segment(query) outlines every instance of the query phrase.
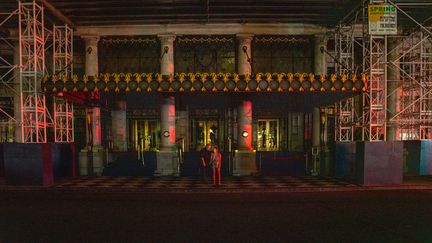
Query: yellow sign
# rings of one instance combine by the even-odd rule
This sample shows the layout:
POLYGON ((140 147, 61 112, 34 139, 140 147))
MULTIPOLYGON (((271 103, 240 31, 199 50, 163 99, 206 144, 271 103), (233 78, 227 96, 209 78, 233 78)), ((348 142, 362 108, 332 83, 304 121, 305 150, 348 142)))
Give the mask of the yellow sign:
POLYGON ((368 7, 369 34, 374 35, 392 35, 397 34, 397 11, 396 7, 390 4, 370 4, 368 7))

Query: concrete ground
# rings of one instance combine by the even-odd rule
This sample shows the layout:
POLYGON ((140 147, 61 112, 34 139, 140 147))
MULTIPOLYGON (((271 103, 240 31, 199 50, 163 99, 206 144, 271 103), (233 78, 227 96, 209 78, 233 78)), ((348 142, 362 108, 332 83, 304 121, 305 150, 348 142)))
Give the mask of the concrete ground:
POLYGON ((0 242, 432 242, 432 190, 407 190, 323 192, 271 192, 243 193, 164 193, 74 190, 2 190, 0 194, 0 242))

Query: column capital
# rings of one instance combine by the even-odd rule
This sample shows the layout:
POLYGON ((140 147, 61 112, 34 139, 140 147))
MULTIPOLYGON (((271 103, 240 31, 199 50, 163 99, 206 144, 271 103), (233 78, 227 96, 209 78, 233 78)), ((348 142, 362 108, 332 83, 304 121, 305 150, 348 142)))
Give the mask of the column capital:
POLYGON ((85 41, 86 46, 87 45, 97 45, 100 39, 100 36, 94 35, 84 35, 80 37, 85 41))
POLYGON ((237 35, 236 33, 236 37, 239 39, 243 39, 241 38, 247 39, 251 39, 255 36, 254 35, 253 33, 238 33, 237 35))
POLYGON ((242 33, 240 34, 236 34, 237 41, 238 40, 244 42, 251 42, 253 40, 254 36, 254 34, 242 33))
POLYGON ((172 34, 158 34, 158 36, 162 43, 173 43, 175 41, 176 37, 176 35, 172 34))
POLYGON ((328 41, 328 39, 329 39, 327 35, 323 34, 316 34, 315 36, 314 34, 314 39, 316 42, 320 42, 322 43, 328 41))

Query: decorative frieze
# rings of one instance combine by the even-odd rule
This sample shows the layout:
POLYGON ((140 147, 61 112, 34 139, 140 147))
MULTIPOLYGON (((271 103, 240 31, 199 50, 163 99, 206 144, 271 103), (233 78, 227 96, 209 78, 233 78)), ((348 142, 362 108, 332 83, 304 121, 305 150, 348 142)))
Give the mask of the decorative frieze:
POLYGON ((74 75, 71 79, 56 76, 46 77, 43 82, 43 88, 45 92, 156 92, 360 92, 365 90, 367 82, 365 75, 358 76, 354 74, 349 76, 345 75, 338 76, 334 74, 327 76, 302 73, 260 73, 253 75, 239 75, 235 73, 182 73, 171 75, 136 73, 135 74, 129 73, 125 74, 121 73, 108 73, 95 76, 89 76, 84 75, 81 79, 74 75))

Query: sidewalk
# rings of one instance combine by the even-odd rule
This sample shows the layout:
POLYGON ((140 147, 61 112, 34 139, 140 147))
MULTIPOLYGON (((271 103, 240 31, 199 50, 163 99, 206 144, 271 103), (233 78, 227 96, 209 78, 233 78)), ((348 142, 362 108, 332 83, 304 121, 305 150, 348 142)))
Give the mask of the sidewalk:
POLYGON ((2 177, 0 181, 0 191, 25 191, 29 190, 50 191, 71 191, 94 192, 108 192, 125 193, 129 192, 158 193, 245 193, 268 192, 313 192, 336 191, 364 191, 387 190, 432 190, 432 176, 413 176, 405 177, 402 185, 360 185, 341 179, 306 176, 302 177, 283 176, 273 177, 266 176, 258 177, 233 177, 223 178, 221 186, 214 186, 211 182, 205 183, 195 178, 185 177, 103 177, 81 177, 62 179, 58 181, 52 186, 47 187, 35 186, 12 186, 6 185, 2 177))

